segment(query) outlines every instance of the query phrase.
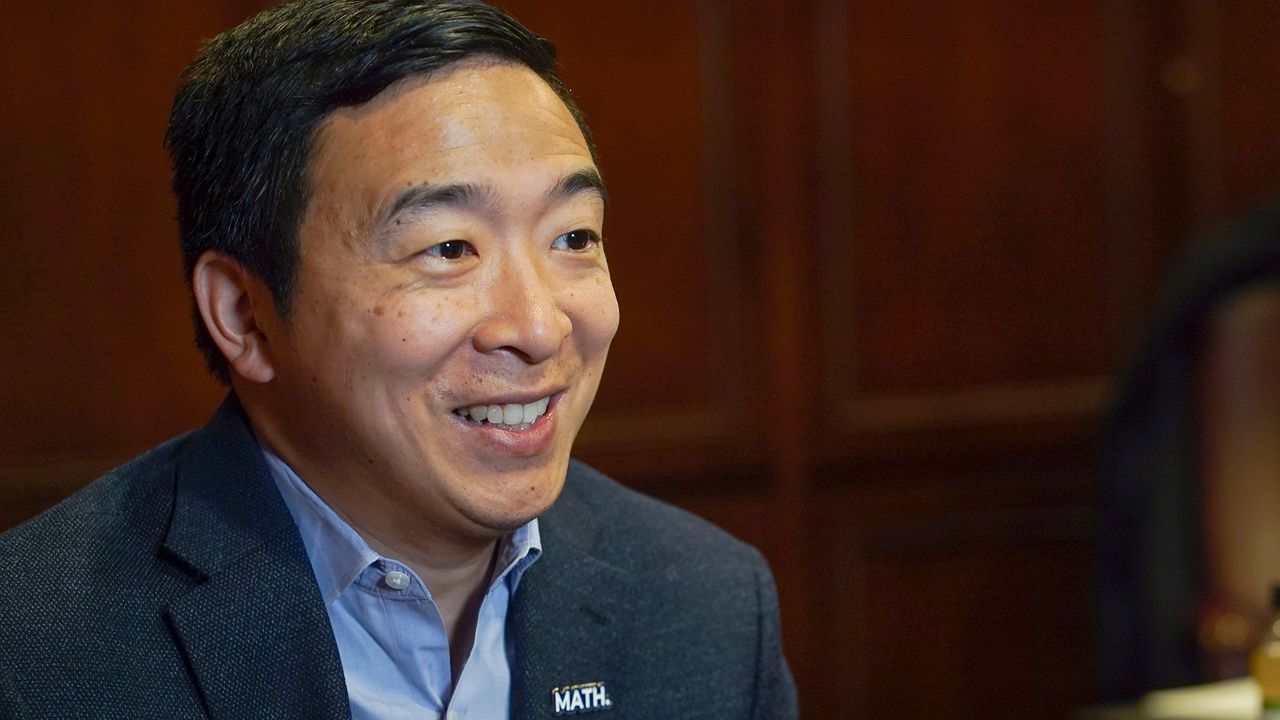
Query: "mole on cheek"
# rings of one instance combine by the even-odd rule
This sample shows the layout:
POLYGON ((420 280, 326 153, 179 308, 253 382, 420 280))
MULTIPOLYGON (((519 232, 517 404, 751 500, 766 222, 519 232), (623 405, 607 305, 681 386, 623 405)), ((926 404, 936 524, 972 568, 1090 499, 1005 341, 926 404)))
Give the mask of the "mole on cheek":
POLYGON ((385 308, 380 305, 375 305, 373 308, 373 313, 378 316, 382 316, 385 312, 385 308))

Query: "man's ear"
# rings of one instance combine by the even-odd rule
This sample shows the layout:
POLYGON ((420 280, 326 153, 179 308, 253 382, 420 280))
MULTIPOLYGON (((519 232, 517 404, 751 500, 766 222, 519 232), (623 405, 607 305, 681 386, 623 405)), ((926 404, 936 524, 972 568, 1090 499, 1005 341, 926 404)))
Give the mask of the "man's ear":
POLYGON ((265 383, 274 378, 275 370, 268 340, 262 328, 264 318, 259 313, 272 313, 274 309, 265 287, 234 258, 214 250, 208 250, 199 257, 192 271, 192 287, 195 300, 206 329, 229 363, 233 372, 249 382, 265 383))

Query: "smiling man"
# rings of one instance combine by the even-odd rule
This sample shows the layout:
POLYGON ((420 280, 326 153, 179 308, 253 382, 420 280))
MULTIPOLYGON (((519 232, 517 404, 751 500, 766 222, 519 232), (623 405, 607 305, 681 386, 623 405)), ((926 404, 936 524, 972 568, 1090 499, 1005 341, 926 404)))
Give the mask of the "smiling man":
POLYGON ((306 0, 278 7, 211 41, 184 75, 168 131, 182 241, 200 348, 231 394, 210 423, 117 469, 58 507, 0 538, 0 717, 189 718, 534 718, 597 712, 611 718, 787 718, 796 715, 793 685, 781 654, 774 583, 759 553, 686 514, 628 491, 570 459, 571 446, 594 398, 619 317, 602 241, 607 197, 586 125, 556 72, 553 48, 497 9, 468 0, 306 0))

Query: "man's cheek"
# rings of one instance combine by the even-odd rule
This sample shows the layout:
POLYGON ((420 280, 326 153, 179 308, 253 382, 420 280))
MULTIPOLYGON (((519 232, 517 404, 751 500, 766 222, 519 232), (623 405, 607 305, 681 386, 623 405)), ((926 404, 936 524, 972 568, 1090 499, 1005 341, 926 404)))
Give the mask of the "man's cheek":
POLYGON ((588 296, 591 300, 583 312, 586 323, 585 333, 593 349, 607 350, 617 332, 620 321, 620 310, 612 287, 606 279, 602 284, 596 285, 588 296))
POLYGON ((433 371, 439 363, 467 340, 466 328, 457 315, 415 312, 409 309, 402 309, 396 321, 383 325, 372 337, 374 347, 370 349, 377 362, 393 372, 420 376, 425 371, 433 371))

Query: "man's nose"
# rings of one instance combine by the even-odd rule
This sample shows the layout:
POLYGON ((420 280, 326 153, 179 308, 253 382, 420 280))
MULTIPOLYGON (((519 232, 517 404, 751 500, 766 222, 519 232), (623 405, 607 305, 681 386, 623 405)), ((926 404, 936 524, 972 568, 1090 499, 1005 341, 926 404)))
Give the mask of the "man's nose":
POLYGON ((509 352, 532 364, 540 363, 554 356, 572 330, 572 321, 560 306, 557 282, 539 262, 528 260, 512 260, 505 263, 491 290, 489 311, 474 333, 473 342, 476 349, 482 353, 509 352))

